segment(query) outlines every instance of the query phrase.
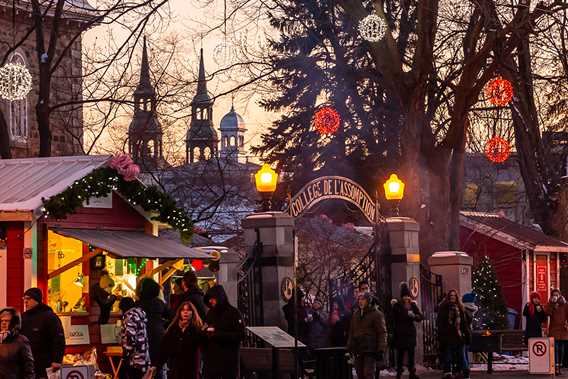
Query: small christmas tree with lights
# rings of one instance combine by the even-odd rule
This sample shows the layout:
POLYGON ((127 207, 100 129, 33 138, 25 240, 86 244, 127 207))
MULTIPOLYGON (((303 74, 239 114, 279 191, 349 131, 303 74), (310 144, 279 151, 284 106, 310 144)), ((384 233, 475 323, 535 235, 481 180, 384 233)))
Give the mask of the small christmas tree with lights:
POLYGON ((479 329, 507 329, 507 308, 501 291, 501 287, 497 278, 489 257, 484 256, 479 264, 474 270, 472 274, 473 280, 473 291, 477 294, 480 308, 475 316, 474 323, 474 328, 479 329))

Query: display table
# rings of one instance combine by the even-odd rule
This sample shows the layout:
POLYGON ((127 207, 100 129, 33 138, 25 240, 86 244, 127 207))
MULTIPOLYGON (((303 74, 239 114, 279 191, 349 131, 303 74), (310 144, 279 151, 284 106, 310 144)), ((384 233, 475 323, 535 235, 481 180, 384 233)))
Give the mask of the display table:
POLYGON ((103 354, 108 357, 113 373, 113 379, 118 379, 123 360, 122 361, 123 354, 122 347, 118 346, 107 347, 107 350, 103 354), (115 365, 115 358, 118 358, 118 363, 119 364, 115 365))

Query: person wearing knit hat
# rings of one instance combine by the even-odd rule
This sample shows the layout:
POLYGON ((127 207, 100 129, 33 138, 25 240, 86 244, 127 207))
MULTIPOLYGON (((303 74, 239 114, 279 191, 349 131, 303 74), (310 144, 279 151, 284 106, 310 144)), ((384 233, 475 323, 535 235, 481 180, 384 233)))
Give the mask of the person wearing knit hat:
POLYGON ((529 338, 538 338, 542 337, 542 324, 547 321, 547 317, 544 308, 541 304, 541 300, 540 295, 536 292, 532 292, 529 297, 529 302, 525 306, 523 311, 523 315, 526 319, 525 338, 527 344, 529 338))
MULTIPOLYGON (((555 345, 556 365, 556 375, 561 375, 560 369, 562 365, 563 358, 568 342, 568 328, 566 327, 568 323, 568 305, 560 290, 555 288, 551 290, 551 297, 545 307, 545 312, 549 317, 548 337, 553 337, 555 345)), ((538 298, 534 295, 533 301, 538 298)))
POLYGON ((43 303, 42 291, 38 288, 30 288, 24 292, 23 300, 26 311, 22 315, 22 326, 21 333, 29 340, 34 361, 34 370, 37 378, 47 378, 46 368, 51 368, 57 370, 61 367, 65 348, 65 337, 62 324, 59 318, 50 307, 43 303))
POLYGON ((405 282, 401 282, 400 287, 400 299, 392 302, 393 319, 394 323, 393 343, 396 353, 397 379, 402 378, 404 358, 406 354, 408 361, 409 379, 417 379, 415 364, 415 352, 417 335, 416 328, 416 323, 423 321, 423 315, 416 303, 412 298, 408 284, 405 282))

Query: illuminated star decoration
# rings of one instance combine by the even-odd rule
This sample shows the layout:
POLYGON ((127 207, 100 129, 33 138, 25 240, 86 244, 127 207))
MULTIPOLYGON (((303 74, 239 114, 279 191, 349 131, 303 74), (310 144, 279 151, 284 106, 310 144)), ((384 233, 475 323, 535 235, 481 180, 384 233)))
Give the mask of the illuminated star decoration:
POLYGON ((360 21, 358 26, 358 30, 362 38, 367 41, 372 42, 377 42, 381 40, 385 37, 387 29, 386 25, 383 19, 377 15, 373 14, 367 16, 360 21))
POLYGON ((9 63, 0 68, 0 97, 9 101, 21 100, 25 98, 31 90, 32 86, 32 77, 29 71, 25 66, 18 63, 9 63))
POLYGON ((485 154, 489 160, 495 163, 502 163, 506 161, 510 157, 511 153, 511 147, 509 143, 504 139, 500 137, 494 137, 487 141, 485 148, 485 154))
POLYGON ((510 81, 509 81, 499 76, 488 82, 485 88, 485 94, 491 104, 502 107, 508 105, 511 101, 513 97, 513 87, 510 81))
POLYGON ((341 118, 337 111, 333 108, 329 106, 324 106, 317 111, 314 116, 313 121, 314 128, 322 135, 329 135, 335 133, 339 129, 341 118))

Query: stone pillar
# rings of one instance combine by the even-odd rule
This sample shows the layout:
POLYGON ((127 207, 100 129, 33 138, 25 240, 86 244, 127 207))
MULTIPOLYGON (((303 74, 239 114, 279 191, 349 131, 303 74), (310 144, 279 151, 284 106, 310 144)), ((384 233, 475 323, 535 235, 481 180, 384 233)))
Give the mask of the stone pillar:
POLYGON ((237 253, 228 251, 223 253, 221 258, 218 276, 218 283, 224 286, 230 303, 236 307, 238 303, 237 293, 238 281, 238 268, 241 261, 237 253))
MULTIPOLYGON (((393 217, 387 219, 390 245, 392 258, 391 261, 391 288, 393 297, 398 298, 400 295, 400 284, 403 280, 408 283, 414 300, 421 309, 420 282, 420 261, 419 238, 419 225, 415 220, 405 217, 393 217)), ((423 363, 423 332, 422 325, 420 322, 417 326, 417 330, 416 363, 423 363)))
POLYGON ((430 271, 434 273, 442 276, 442 281, 445 293, 446 292, 451 289, 457 290, 460 295, 472 291, 472 272, 473 258, 468 255, 464 252, 458 251, 446 251, 444 252, 435 252, 428 260, 430 271))
POLYGON ((258 239, 262 244, 262 252, 259 260, 261 267, 262 285, 262 297, 265 326, 278 326, 285 330, 287 326, 282 310, 284 303, 280 291, 283 280, 287 278, 293 278, 294 250, 293 232, 294 228, 294 218, 284 212, 265 212, 248 215, 242 222, 247 249, 251 251, 258 239))

